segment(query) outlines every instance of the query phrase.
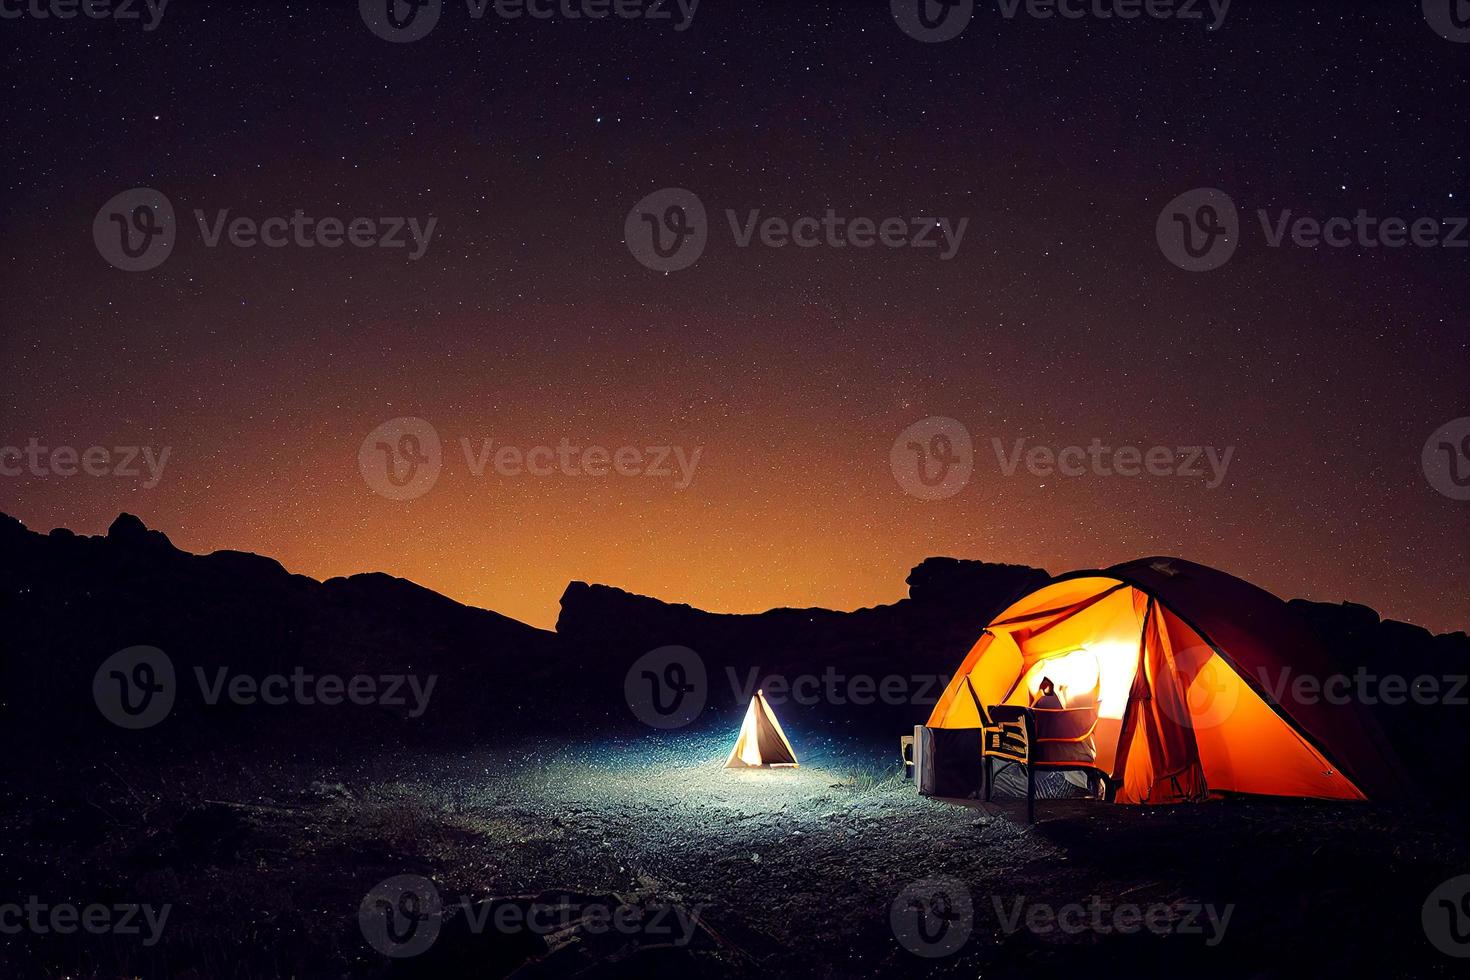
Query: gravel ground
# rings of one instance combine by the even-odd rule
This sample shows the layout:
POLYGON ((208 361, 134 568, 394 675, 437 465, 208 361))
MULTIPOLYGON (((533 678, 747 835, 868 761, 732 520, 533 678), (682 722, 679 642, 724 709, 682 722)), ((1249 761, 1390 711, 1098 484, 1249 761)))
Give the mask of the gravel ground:
POLYGON ((798 737, 798 770, 724 771, 731 734, 697 736, 686 732, 616 741, 542 743, 472 751, 376 751, 345 763, 257 757, 248 764, 209 760, 181 767, 107 765, 56 773, 50 789, 8 781, 0 792, 0 878, 5 894, 66 902, 127 902, 172 907, 159 943, 145 947, 136 937, 23 934, 0 943, 0 976, 294 977, 623 976, 1062 976, 1086 965, 1097 975, 1187 969, 1198 976, 1271 977, 1334 969, 1391 976, 1451 976, 1454 962, 1430 947, 1418 916, 1427 891, 1452 874, 1470 871, 1461 829, 1376 808, 1247 800, 1151 809, 1072 800, 1043 802, 1036 827, 1021 826, 1015 802, 987 810, 918 798, 884 745, 798 737), (381 882, 407 875, 427 882, 445 907, 433 946, 416 957, 393 959, 372 948, 360 910, 381 882), (1104 917, 1079 930, 1009 917, 1075 906, 1083 917, 1101 903, 1104 917), (480 916, 546 911, 539 928, 474 925, 480 916), (1118 906, 1155 914, 1151 929, 1116 928, 1118 906), (1223 932, 1212 926, 1204 908, 1230 916, 1223 932), (598 910, 623 918, 598 929, 598 910))
POLYGON ((756 964, 782 963, 808 976, 862 976, 907 953, 896 943, 888 924, 889 909, 903 886, 937 872, 973 881, 1001 877, 1032 860, 1061 857, 1059 850, 1040 840, 1017 846, 1033 832, 1006 820, 920 798, 877 753, 832 743, 803 746, 799 769, 725 770, 728 739, 670 737, 588 750, 573 748, 523 764, 512 759, 509 776, 476 786, 473 772, 484 760, 465 759, 466 805, 475 812, 514 812, 516 827, 550 827, 558 846, 534 863, 525 861, 521 840, 507 839, 501 889, 526 892, 552 881, 588 889, 653 886, 661 896, 694 908, 721 937, 756 964), (853 943, 854 937, 875 935, 886 941, 853 943))

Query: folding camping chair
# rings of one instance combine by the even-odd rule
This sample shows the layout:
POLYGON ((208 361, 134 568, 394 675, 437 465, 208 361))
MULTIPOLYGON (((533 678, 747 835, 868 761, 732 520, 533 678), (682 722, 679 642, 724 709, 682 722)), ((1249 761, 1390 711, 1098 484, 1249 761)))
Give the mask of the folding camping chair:
POLYGON ((1018 766, 1026 775, 1026 814, 1028 823, 1035 823, 1035 773, 1039 770, 1057 772, 1073 771, 1085 773, 1095 793, 1100 785, 1104 796, 1110 798, 1113 791, 1104 772, 1096 767, 1096 750, 1092 737, 1098 721, 1099 705, 1095 696, 1071 707, 1041 708, 1012 705, 982 705, 976 700, 982 724, 981 751, 984 801, 991 802, 996 775, 1009 766, 1018 766))

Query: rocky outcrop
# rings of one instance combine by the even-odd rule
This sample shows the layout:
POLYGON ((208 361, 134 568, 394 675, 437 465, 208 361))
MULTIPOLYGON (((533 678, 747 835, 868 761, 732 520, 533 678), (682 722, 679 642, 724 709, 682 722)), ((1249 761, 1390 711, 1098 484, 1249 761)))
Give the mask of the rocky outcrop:
POLYGON ((133 741, 177 745, 199 736, 319 739, 475 732, 505 726, 527 702, 524 691, 556 666, 556 637, 490 611, 468 607, 408 581, 377 573, 320 581, 290 573, 272 558, 235 550, 196 555, 175 548, 166 535, 123 513, 103 536, 80 536, 64 530, 38 535, 10 517, 0 517, 0 613, 8 625, 0 662, 0 730, 42 746, 116 742, 119 731, 104 720, 92 698, 93 675, 110 655, 138 644, 159 648, 170 658, 179 694, 171 716, 133 741), (222 668, 228 676, 309 675, 438 677, 428 710, 413 718, 409 703, 334 708, 327 725, 321 712, 302 711, 298 703, 242 710, 227 701, 208 706, 196 672, 215 678, 222 668))
POLYGON ((1464 631, 1437 635, 1420 626, 1382 618, 1372 608, 1354 603, 1333 604, 1293 599, 1288 605, 1314 626, 1328 648, 1337 670, 1351 679, 1350 696, 1362 700, 1379 721, 1413 781, 1432 798, 1444 801, 1465 798, 1470 766, 1470 639, 1464 631))
POLYGON ((1044 570, 1022 565, 1001 564, 947 557, 933 557, 924 560, 911 571, 907 579, 910 598, 919 604, 957 608, 972 605, 1002 608, 1013 600, 1046 584, 1051 576, 1044 570))
POLYGON ((827 715, 876 731, 898 732, 924 720, 947 679, 988 621, 1016 597, 1049 581, 1049 575, 1040 569, 949 558, 930 558, 915 568, 909 577, 910 596, 894 603, 851 611, 781 608, 753 614, 720 614, 640 596, 607 586, 573 582, 563 595, 557 630, 571 658, 589 672, 604 701, 618 697, 632 665, 647 652, 666 646, 684 646, 695 652, 705 669, 713 715, 724 723, 744 707, 751 687, 772 683, 818 685, 822 696, 801 704, 802 712, 827 715), (881 692, 868 696, 869 683, 881 692))

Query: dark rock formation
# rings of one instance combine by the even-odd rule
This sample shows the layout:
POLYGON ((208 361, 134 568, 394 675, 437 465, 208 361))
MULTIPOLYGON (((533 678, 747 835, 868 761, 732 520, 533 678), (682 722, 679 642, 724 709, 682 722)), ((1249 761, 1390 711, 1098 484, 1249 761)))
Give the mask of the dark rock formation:
POLYGON ((932 557, 925 560, 913 569, 907 579, 910 597, 914 602, 930 606, 941 606, 958 609, 978 603, 1002 608, 1015 598, 1046 584, 1050 578, 1047 572, 1027 566, 991 563, 947 557, 932 557))
POLYGON ((76 745, 151 744, 178 746, 197 736, 325 740, 355 737, 393 738, 438 730, 464 734, 504 727, 528 701, 527 690, 544 690, 542 674, 555 668, 556 637, 490 611, 468 607, 405 580, 377 574, 318 581, 288 572, 275 559, 234 550, 198 556, 173 548, 166 535, 123 513, 102 537, 33 533, 12 518, 0 516, 0 614, 7 624, 0 659, 0 730, 41 750, 76 745), (229 676, 306 675, 438 677, 426 711, 413 718, 411 698, 402 705, 336 705, 303 712, 298 704, 240 706, 225 699, 209 706, 197 674, 213 680, 223 668, 229 676), (158 647, 172 660, 178 689, 176 705, 166 720, 143 732, 123 732, 105 721, 92 697, 93 674, 110 655, 137 644, 158 647))
POLYGON ((718 614, 635 595, 607 586, 573 582, 563 595, 557 631, 575 661, 586 666, 605 703, 615 700, 634 661, 649 651, 674 644, 697 652, 706 669, 712 717, 724 725, 744 707, 751 685, 791 684, 819 685, 820 697, 797 700, 802 712, 827 715, 873 731, 899 732, 924 720, 947 679, 991 618, 1018 596, 1049 581, 1048 573, 1031 567, 933 557, 918 565, 909 576, 910 597, 891 604, 847 612, 782 608, 755 614, 718 614))
POLYGON ((1420 626, 1382 618, 1369 607, 1352 603, 1334 604, 1293 600, 1288 605, 1314 625, 1340 671, 1351 679, 1350 696, 1363 700, 1378 719, 1413 781, 1435 800, 1464 799, 1470 770, 1470 649, 1470 639, 1463 631, 1436 635, 1420 626))

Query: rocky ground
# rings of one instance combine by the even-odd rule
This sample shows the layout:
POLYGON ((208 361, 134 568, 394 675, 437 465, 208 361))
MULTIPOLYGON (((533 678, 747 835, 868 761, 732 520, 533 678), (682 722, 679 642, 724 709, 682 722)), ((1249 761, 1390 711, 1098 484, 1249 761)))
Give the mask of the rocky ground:
POLYGON ((259 757, 158 767, 112 762, 0 788, 0 902, 150 907, 161 928, 138 915, 136 935, 23 931, 0 938, 0 975, 113 977, 670 976, 1052 976, 1087 966, 1096 975, 1187 970, 1199 976, 1268 977, 1340 971, 1388 976, 1450 976, 1459 964, 1432 946, 1420 918, 1425 898, 1443 879, 1470 871, 1462 833, 1434 816, 1373 808, 1245 801, 1150 809, 1069 800, 1043 802, 1037 826, 1022 826, 1013 802, 988 809, 920 799, 899 775, 886 746, 797 738, 801 769, 749 772, 723 770, 728 738, 675 733, 616 742, 543 742, 452 752, 373 752, 351 762, 259 757))

